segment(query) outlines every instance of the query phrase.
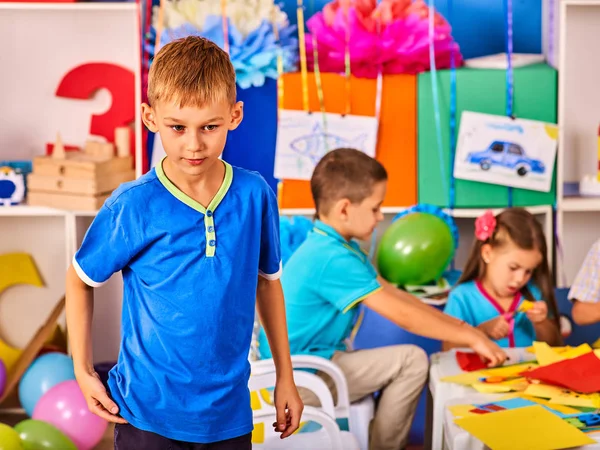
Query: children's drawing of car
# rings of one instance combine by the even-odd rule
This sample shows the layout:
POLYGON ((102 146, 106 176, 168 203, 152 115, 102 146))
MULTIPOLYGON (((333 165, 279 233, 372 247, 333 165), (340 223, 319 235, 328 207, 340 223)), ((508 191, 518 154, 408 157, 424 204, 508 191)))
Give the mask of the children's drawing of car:
POLYGON ((493 166, 498 166, 516 170, 516 173, 520 176, 524 176, 529 172, 541 174, 545 172, 545 166, 543 162, 537 159, 528 157, 522 147, 518 144, 505 141, 493 141, 485 150, 478 152, 470 152, 467 158, 467 163, 478 164, 482 170, 487 171, 493 166))

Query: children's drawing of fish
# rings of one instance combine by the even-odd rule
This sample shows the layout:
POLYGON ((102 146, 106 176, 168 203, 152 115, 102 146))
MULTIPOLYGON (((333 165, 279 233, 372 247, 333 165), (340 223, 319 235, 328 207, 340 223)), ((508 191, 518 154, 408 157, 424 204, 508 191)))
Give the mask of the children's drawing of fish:
POLYGON ((357 136, 353 139, 349 140, 337 135, 323 131, 320 127, 315 127, 313 134, 299 137, 290 142, 290 148, 298 154, 309 158, 313 164, 316 164, 323 156, 326 153, 337 148, 346 147, 355 148, 362 151, 368 134, 364 133, 357 136))

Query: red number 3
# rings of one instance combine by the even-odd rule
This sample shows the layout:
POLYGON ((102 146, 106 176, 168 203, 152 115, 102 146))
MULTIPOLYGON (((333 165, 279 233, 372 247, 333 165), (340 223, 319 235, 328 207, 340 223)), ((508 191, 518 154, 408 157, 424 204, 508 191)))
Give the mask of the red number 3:
MULTIPOLYGON (((109 142, 114 142, 114 136, 115 128, 130 125, 135 119, 135 75, 131 70, 114 64, 106 63, 88 63, 76 67, 68 72, 61 81, 56 91, 56 96, 74 99, 91 99, 98 90, 103 88, 108 90, 112 98, 111 106, 104 114, 92 115, 89 134, 104 137, 109 142)), ((133 150, 133 133, 130 140, 133 150)))

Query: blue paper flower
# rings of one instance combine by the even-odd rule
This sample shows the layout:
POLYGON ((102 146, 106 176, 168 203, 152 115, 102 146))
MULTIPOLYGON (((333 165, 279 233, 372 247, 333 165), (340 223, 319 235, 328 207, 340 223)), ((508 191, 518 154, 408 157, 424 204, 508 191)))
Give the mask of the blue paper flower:
MULTIPOLYGON (((277 79, 277 56, 280 51, 282 59, 284 72, 295 71, 298 59, 298 40, 295 36, 295 26, 285 26, 278 29, 279 41, 276 41, 272 23, 263 20, 258 28, 251 32, 244 38, 231 22, 227 19, 228 40, 230 57, 236 73, 236 82, 243 90, 252 86, 258 87, 262 86, 267 78, 277 79)), ((189 36, 201 36, 211 40, 221 47, 225 47, 224 43, 223 22, 221 16, 208 16, 204 25, 204 29, 200 30, 191 24, 185 24, 176 28, 164 30, 161 35, 160 47, 174 40, 189 36)), ((155 49, 147 46, 149 53, 153 55, 155 49)))

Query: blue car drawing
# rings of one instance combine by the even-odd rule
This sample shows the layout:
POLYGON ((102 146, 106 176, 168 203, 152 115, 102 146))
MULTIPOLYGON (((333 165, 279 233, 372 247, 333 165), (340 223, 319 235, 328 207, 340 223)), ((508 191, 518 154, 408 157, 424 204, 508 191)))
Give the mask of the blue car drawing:
POLYGON ((522 177, 530 172, 541 174, 545 173, 545 166, 543 162, 537 159, 527 157, 522 147, 518 144, 506 141, 494 141, 483 151, 470 153, 467 157, 467 163, 478 164, 482 170, 487 171, 493 166, 498 166, 516 170, 517 174, 522 177))

